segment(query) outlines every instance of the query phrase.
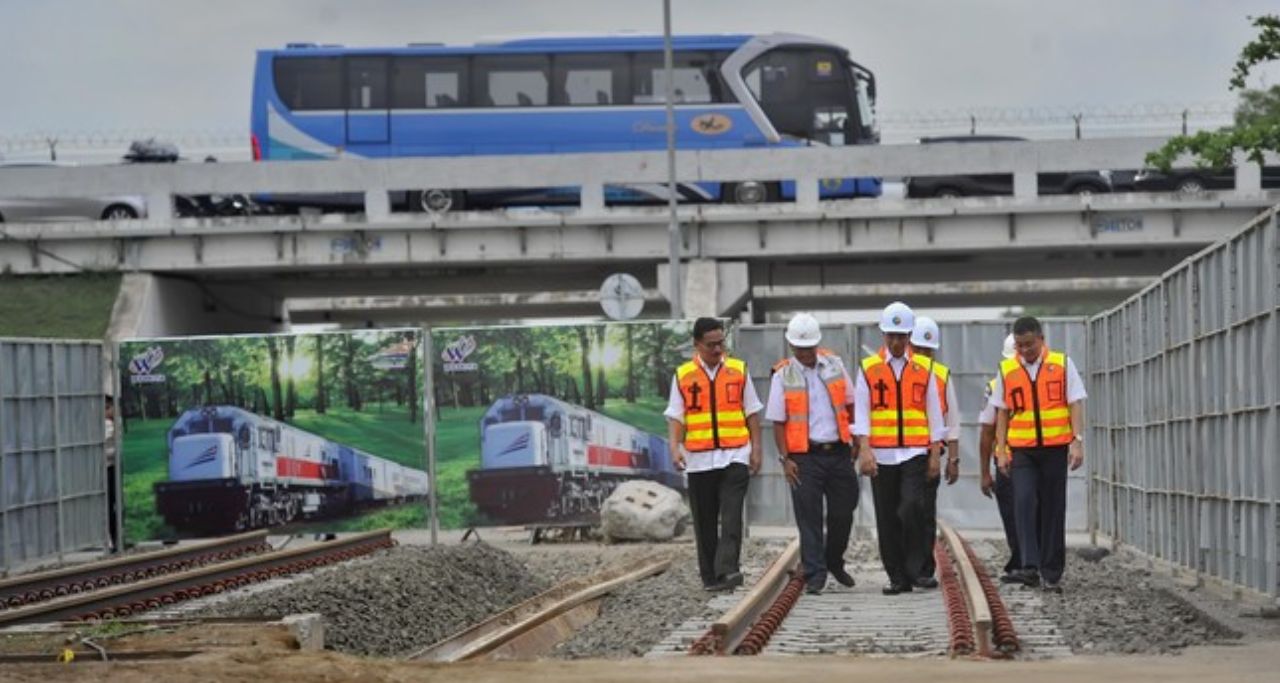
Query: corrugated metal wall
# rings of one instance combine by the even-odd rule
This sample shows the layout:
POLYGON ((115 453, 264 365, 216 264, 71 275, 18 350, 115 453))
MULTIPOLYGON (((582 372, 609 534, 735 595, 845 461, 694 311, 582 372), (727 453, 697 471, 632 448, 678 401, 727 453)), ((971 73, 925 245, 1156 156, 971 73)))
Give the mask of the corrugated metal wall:
POLYGON ((1155 557, 1275 597, 1279 592, 1280 419, 1280 219, 1273 209, 1233 236, 1197 254, 1164 275, 1160 281, 1115 308, 1090 320, 1092 394, 1089 411, 1092 433, 1088 450, 1095 458, 1091 482, 1098 531, 1155 557))
POLYGON ((104 458, 103 348, 101 343, 41 340, 0 340, 0 570, 82 549, 105 547, 107 540, 107 485, 104 458))
MULTIPOLYGON (((941 322, 940 327, 942 346, 937 358, 952 369, 961 416, 961 479, 953 486, 942 485, 939 496, 939 515, 953 524, 970 529, 1001 529, 995 501, 982 496, 979 485, 978 456, 978 415, 983 405, 985 385, 997 372, 1003 340, 1012 321, 941 322)), ((793 524, 790 496, 773 448, 772 425, 767 424, 764 438, 766 453, 762 476, 752 482, 748 502, 751 521, 764 524, 793 524)), ((733 354, 746 360, 762 402, 767 402, 771 366, 790 352, 783 337, 784 325, 740 327, 734 332, 733 354)), ((858 360, 881 345, 882 335, 874 325, 824 325, 822 345, 839 353, 853 375, 858 360)), ((1084 318, 1044 320, 1047 342, 1055 349, 1066 350, 1083 376, 1088 365, 1084 318)), ((1089 458, 1084 468, 1071 474, 1068 486, 1068 530, 1085 530, 1087 526, 1086 476, 1089 458)), ((860 526, 874 526, 869 480, 861 476, 862 490, 856 521, 860 526)))

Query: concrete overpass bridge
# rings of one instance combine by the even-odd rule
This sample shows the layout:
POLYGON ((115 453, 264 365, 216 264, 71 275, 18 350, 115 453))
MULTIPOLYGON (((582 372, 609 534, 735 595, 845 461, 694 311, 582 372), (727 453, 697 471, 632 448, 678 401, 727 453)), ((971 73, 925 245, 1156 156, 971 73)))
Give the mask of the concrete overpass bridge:
MULTIPOLYGON (((605 184, 665 182, 665 156, 648 152, 580 155, 0 169, 4 195, 33 197, 144 194, 151 209, 147 220, 0 226, 0 270, 22 276, 94 270, 126 273, 115 329, 122 334, 174 334, 277 329, 289 321, 358 324, 473 321, 598 314, 596 290, 607 274, 624 270, 637 276, 646 289, 646 315, 665 315, 668 244, 666 207, 609 207, 603 202, 605 184), (471 211, 443 215, 391 213, 388 193, 409 188, 581 186, 581 204, 558 210, 471 211), (176 220, 171 212, 173 194, 360 192, 366 204, 361 214, 176 220)), ((1261 190, 1258 166, 1238 163, 1236 190, 1188 195, 1136 193, 1038 197, 1037 174, 1088 169, 1134 169, 1161 138, 680 152, 676 161, 679 181, 797 181, 795 203, 759 205, 701 205, 680 207, 687 312, 763 318, 770 312, 876 306, 891 298, 908 298, 921 306, 996 305, 1119 300, 1182 258, 1221 237, 1280 200, 1280 193, 1261 190), (887 177, 1003 173, 1014 177, 1014 196, 913 200, 891 198, 819 201, 820 179, 870 175, 887 177)))

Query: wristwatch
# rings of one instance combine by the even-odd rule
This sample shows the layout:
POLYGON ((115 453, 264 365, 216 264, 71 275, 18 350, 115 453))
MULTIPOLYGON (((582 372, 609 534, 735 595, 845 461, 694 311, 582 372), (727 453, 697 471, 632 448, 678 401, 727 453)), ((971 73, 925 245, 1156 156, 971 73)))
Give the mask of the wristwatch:
POLYGON ((1073 441, 1077 441, 1083 445, 1085 441, 1084 436, 1080 434, 1073 434, 1073 441))

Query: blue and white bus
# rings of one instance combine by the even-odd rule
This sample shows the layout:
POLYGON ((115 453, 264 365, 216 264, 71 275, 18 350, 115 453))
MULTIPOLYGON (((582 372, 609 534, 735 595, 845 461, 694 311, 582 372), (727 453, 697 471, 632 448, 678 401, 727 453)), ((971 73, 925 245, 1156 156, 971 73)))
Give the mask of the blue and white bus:
MULTIPOLYGON (((258 52, 251 117, 253 157, 266 160, 569 153, 666 149, 664 44, 661 35, 621 34, 595 37, 538 37, 462 46, 423 44, 381 49, 302 44, 258 52)), ((850 59, 845 48, 817 38, 778 33, 758 35, 675 35, 673 87, 678 149, 877 144, 874 74, 850 59)), ((444 211, 470 205, 576 203, 578 188, 446 191, 435 188, 409 188, 391 197, 396 204, 415 210, 444 211)), ((680 200, 750 203, 794 198, 794 182, 698 183, 681 184, 680 200)), ((879 196, 882 187, 879 178, 825 179, 819 189, 823 197, 879 196)), ((613 203, 667 200, 665 184, 606 187, 606 200, 613 203)))

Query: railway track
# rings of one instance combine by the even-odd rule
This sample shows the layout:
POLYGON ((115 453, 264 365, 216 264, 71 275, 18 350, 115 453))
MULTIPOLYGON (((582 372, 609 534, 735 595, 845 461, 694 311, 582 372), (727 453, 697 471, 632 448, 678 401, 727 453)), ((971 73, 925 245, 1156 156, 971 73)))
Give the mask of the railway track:
POLYGON ((0 611, 32 604, 68 595, 73 595, 191 569, 196 567, 268 551, 267 531, 256 531, 168 549, 17 576, 0 581, 0 611))
MULTIPOLYGON (((238 588, 249 584, 299 572, 361 556, 394 545, 389 528, 290 549, 256 553, 213 562, 182 571, 175 571, 105 587, 92 590, 65 594, 0 611, 0 627, 37 622, 123 618, 191 599, 238 588)), ((246 539, 265 533, 257 532, 232 538, 246 539)))
POLYGON ((991 578, 966 541, 948 525, 939 521, 939 542, 934 545, 940 589, 884 598, 877 593, 853 596, 849 590, 837 589, 815 596, 802 595, 805 587, 799 564, 799 541, 791 542, 746 593, 694 639, 687 649, 688 655, 753 655, 769 652, 792 654, 858 651, 905 654, 946 653, 953 657, 1005 658, 1020 649, 1012 620, 991 578), (780 641, 769 649, 776 635, 780 641))

